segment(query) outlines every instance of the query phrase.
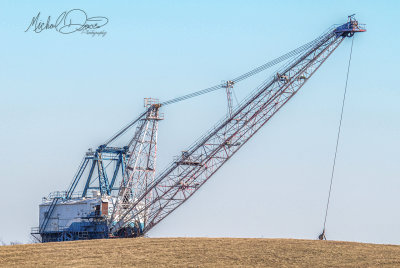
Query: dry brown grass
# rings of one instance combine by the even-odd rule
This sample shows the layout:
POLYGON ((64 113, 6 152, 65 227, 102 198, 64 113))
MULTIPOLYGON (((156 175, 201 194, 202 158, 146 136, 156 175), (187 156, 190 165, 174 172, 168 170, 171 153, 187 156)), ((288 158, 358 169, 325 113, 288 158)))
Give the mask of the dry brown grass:
POLYGON ((196 267, 200 266, 213 267, 253 266, 266 267, 400 267, 400 246, 328 241, 321 241, 282 239, 259 239, 203 238, 142 238, 138 239, 116 239, 84 241, 6 246, 0 246, 0 267, 93 267, 97 266, 106 267, 163 267, 167 266, 196 267))

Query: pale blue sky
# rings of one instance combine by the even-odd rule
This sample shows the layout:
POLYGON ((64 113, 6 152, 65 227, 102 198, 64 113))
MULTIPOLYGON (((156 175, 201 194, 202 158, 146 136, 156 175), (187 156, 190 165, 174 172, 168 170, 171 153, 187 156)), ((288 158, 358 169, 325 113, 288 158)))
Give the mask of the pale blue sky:
MULTIPOLYGON (((85 151, 90 147, 96 147, 142 111, 143 97, 153 97, 165 100, 213 85, 241 74, 313 39, 333 24, 345 22, 349 14, 356 13, 359 21, 367 24, 368 32, 356 36, 340 145, 327 230, 328 239, 400 244, 400 216, 397 212, 400 202, 400 123, 400 91, 398 87, 399 39, 398 33, 400 4, 396 1, 211 1, 75 1, 0 1, 1 55, 0 70, 0 137, 2 152, 0 156, 1 205, 0 240, 28 242, 30 227, 38 225, 38 206, 42 197, 55 190, 63 190, 68 186, 85 151), (107 16, 109 20, 104 38, 76 34, 64 35, 49 31, 40 33, 24 32, 33 17, 40 11, 43 16, 54 16, 73 8, 83 9, 91 16, 107 16)), ((342 96, 351 41, 346 39, 295 98, 283 109, 191 199, 148 234, 153 237, 175 236, 316 238, 322 227, 342 96)), ((166 119, 160 123, 158 168, 162 170, 172 157, 187 147, 223 116, 226 110, 225 94, 220 91, 162 109, 166 119)), ((265 73, 236 87, 237 97, 242 98, 270 75, 265 73)))

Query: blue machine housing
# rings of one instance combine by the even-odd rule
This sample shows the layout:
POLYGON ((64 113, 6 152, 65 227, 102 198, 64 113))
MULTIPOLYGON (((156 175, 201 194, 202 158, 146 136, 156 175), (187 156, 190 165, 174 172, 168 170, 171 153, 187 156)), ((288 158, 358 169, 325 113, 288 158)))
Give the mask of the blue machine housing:
POLYGON ((42 242, 49 242, 70 241, 74 240, 97 239, 103 239, 109 237, 108 228, 106 222, 75 222, 77 223, 72 223, 70 227, 61 231, 47 232, 41 234, 42 238, 42 242))
POLYGON ((348 22, 340 26, 335 29, 335 32, 337 36, 345 36, 349 37, 353 36, 355 32, 365 32, 366 30, 364 26, 364 25, 358 23, 358 21, 354 19, 355 14, 348 16, 348 22))

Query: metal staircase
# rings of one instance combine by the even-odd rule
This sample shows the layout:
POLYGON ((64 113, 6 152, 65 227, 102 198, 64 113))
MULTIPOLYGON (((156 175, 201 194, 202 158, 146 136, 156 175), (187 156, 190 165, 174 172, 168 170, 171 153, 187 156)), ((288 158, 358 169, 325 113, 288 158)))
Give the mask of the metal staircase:
POLYGON ((61 197, 54 197, 52 200, 52 202, 49 208, 45 214, 45 217, 40 227, 39 228, 39 233, 42 233, 46 228, 50 218, 53 212, 58 201, 61 197))

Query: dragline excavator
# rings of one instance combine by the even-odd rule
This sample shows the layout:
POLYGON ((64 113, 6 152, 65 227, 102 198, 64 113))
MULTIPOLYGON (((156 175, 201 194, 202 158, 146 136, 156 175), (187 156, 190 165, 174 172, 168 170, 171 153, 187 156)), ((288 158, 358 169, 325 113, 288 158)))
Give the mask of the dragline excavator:
POLYGON ((55 192, 44 198, 39 207, 39 227, 32 228, 32 235, 42 242, 119 237, 134 237, 143 236, 166 217, 190 198, 208 180, 243 146, 295 95, 342 42, 346 38, 367 30, 351 15, 345 24, 333 26, 314 40, 236 78, 212 87, 164 102, 153 99, 145 99, 145 110, 134 120, 97 148, 86 153, 67 191, 55 192), (228 112, 226 116, 177 157, 160 173, 156 174, 158 122, 164 118, 160 111, 162 107, 222 88, 226 89, 228 96, 228 112), (233 107, 230 92, 233 85, 281 62, 282 67, 237 105, 233 107), (127 140, 122 147, 114 144, 123 137, 127 140))

